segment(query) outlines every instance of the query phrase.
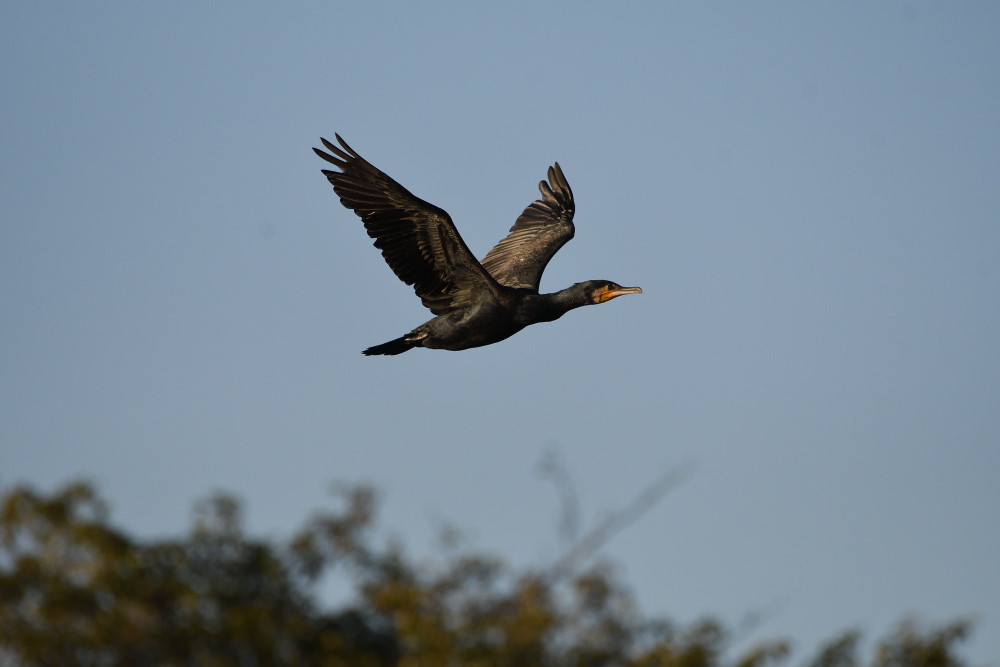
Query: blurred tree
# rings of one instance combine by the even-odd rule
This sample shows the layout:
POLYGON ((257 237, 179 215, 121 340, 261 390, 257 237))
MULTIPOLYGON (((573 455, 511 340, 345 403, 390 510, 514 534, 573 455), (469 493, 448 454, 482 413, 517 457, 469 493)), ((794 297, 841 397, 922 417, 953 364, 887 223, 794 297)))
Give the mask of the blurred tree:
MULTIPOLYGON (((758 666, 783 661, 790 651, 786 641, 762 642, 731 659, 729 631, 709 619, 684 628, 640 614, 626 588, 606 562, 584 568, 582 554, 600 544, 600 536, 589 535, 553 568, 514 572, 496 557, 455 551, 430 564, 416 565, 395 545, 376 547, 372 536, 376 499, 370 487, 341 487, 339 508, 314 515, 285 544, 256 540, 243 533, 239 502, 220 494, 197 506, 191 534, 181 540, 136 541, 109 524, 106 506, 89 485, 74 482, 47 496, 25 486, 6 491, 0 507, 0 665, 332 665, 375 666, 630 665, 644 667, 758 666), (335 610, 324 609, 315 598, 314 584, 335 567, 353 581, 356 601, 335 610)), ((962 665, 954 650, 971 628, 965 621, 923 631, 910 620, 878 645, 870 665, 882 667, 962 665)), ((850 631, 821 648, 811 663, 814 667, 861 665, 857 655, 858 633, 850 631)), ((649 502, 648 490, 632 508, 649 502)), ((605 524, 598 529, 609 535, 613 526, 605 524)))

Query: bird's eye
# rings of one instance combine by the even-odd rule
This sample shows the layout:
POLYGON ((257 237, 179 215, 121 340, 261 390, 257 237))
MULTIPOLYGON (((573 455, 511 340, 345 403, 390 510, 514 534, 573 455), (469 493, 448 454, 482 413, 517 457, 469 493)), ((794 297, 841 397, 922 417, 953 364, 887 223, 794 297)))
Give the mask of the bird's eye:
POLYGON ((617 285, 613 283, 608 283, 604 288, 608 291, 612 291, 616 289, 617 285))

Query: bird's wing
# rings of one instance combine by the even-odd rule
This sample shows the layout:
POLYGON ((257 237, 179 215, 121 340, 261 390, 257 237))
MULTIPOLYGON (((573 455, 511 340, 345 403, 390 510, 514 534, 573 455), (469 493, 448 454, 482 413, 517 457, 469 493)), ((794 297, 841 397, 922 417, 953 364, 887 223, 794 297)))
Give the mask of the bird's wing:
POLYGON ((353 210, 362 218, 365 228, 390 267, 400 280, 413 286, 424 305, 437 315, 468 305, 486 293, 495 293, 500 287, 478 262, 459 234, 447 212, 418 198, 360 156, 339 135, 335 135, 340 147, 321 139, 330 153, 314 148, 316 154, 341 170, 323 170, 344 206, 353 210))
POLYGON ((538 290, 542 274, 547 264, 557 251, 574 236, 573 218, 575 206, 572 192, 558 163, 548 169, 548 181, 540 181, 539 187, 542 197, 529 205, 517 219, 508 236, 497 244, 482 260, 482 266, 500 283, 509 287, 538 290))

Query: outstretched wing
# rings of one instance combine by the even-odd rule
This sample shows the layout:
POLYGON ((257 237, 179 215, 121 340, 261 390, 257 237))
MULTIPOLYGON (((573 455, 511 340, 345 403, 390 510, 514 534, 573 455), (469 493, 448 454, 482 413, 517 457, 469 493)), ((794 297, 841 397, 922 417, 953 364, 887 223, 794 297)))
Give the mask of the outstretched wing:
POLYGON ((525 288, 538 291, 541 277, 547 264, 557 251, 573 237, 575 229, 572 221, 575 210, 573 194, 558 163, 548 169, 548 182, 542 180, 538 186, 543 197, 528 206, 515 222, 508 236, 497 244, 482 261, 482 265, 497 282, 512 288, 525 288))
POLYGON ((321 140, 330 153, 314 148, 317 155, 341 170, 323 170, 344 206, 353 210, 362 218, 365 228, 390 267, 400 280, 411 285, 424 304, 437 316, 470 304, 487 293, 495 293, 500 287, 480 264, 461 238, 450 217, 445 211, 418 198, 360 156, 339 135, 335 135, 340 147, 325 139, 321 140))

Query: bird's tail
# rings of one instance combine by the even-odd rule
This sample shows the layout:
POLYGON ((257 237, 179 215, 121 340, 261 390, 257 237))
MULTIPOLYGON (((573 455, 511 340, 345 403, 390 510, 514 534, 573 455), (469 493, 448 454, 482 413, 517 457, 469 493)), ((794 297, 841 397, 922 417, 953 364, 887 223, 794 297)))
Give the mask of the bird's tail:
POLYGON ((367 356, 378 355, 397 355, 419 345, 419 341, 408 340, 406 335, 401 337, 369 348, 364 350, 363 354, 367 356))

